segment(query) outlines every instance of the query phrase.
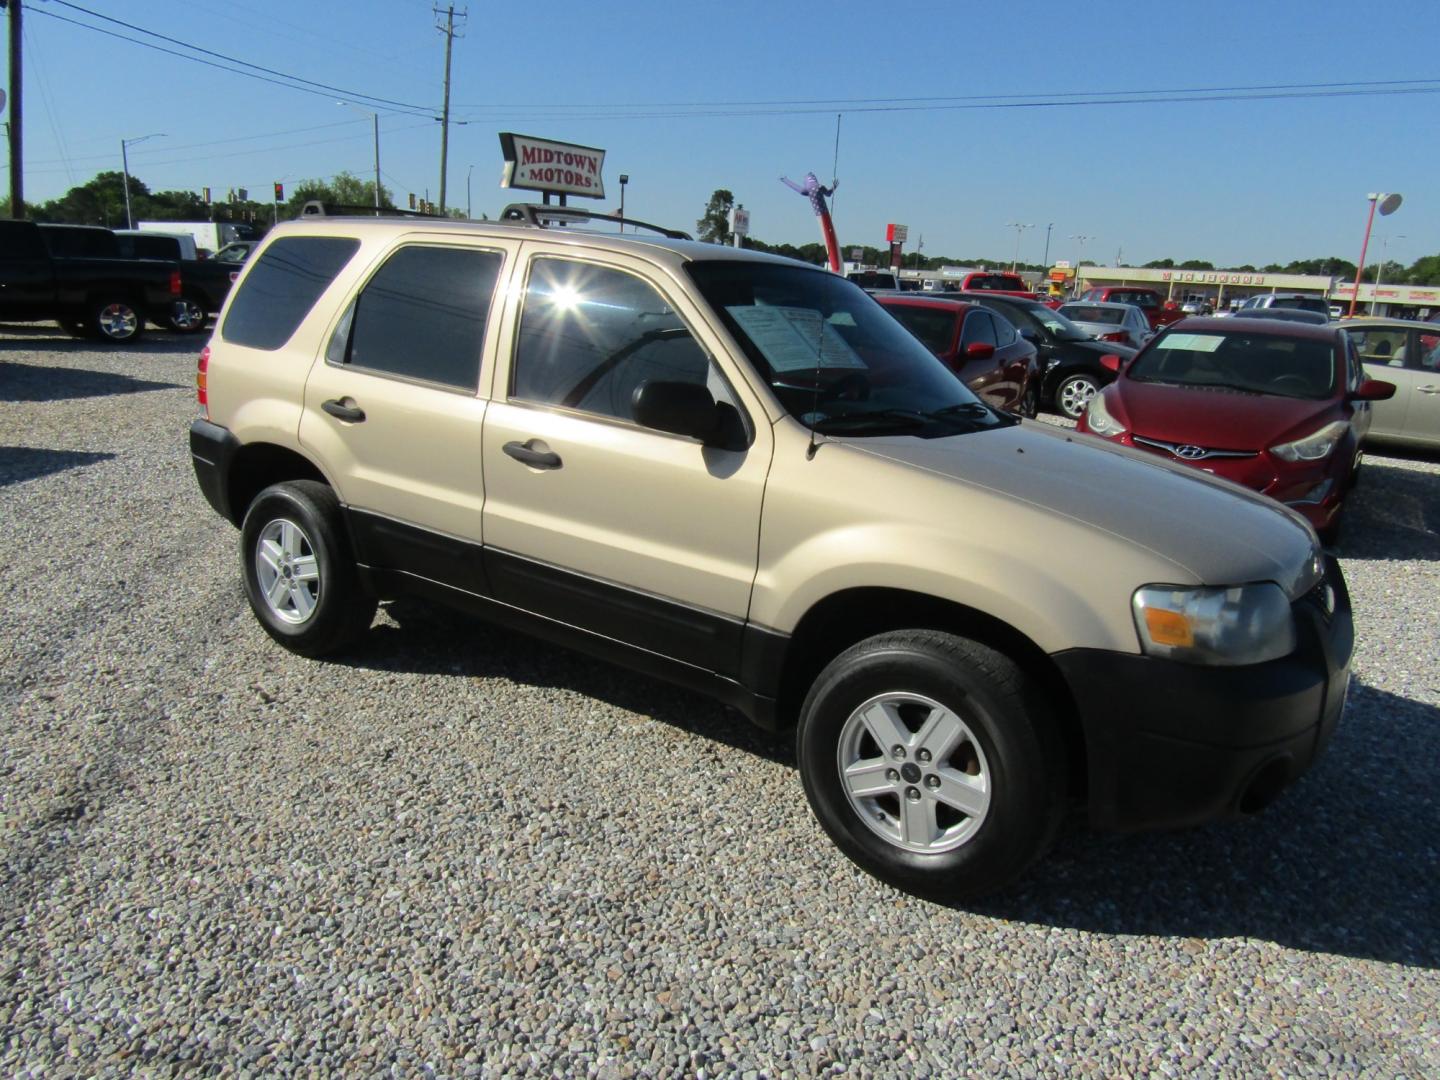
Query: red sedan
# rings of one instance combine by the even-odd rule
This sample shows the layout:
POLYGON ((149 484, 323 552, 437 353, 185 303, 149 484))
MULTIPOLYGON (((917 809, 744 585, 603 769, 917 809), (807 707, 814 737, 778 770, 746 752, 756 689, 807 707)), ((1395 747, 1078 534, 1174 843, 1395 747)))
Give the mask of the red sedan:
POLYGON ((875 299, 978 395, 995 407, 1034 417, 1039 409, 1041 378, 1035 345, 1025 339, 1003 315, 980 306, 954 299, 897 294, 875 295, 875 299))
POLYGON ((1335 327, 1262 320, 1189 318, 1165 330, 1127 364, 1112 356, 1101 361, 1117 373, 1117 379, 1090 403, 1078 429, 1192 465, 1275 498, 1303 514, 1326 539, 1334 539, 1344 495, 1353 482, 1361 459, 1361 445, 1371 421, 1370 402, 1391 398, 1395 386, 1367 378, 1343 331, 1335 327))

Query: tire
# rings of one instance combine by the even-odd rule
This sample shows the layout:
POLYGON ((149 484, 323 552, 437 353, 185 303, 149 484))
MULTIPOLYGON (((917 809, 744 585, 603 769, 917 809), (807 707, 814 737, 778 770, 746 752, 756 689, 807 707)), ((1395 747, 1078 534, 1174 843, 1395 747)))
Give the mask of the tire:
POLYGON ((376 599, 362 589, 334 490, 319 482, 301 480, 272 485, 258 494, 247 511, 241 528, 241 556, 244 587, 251 607, 264 630, 285 648, 302 656, 319 657, 344 650, 369 628, 376 610, 376 599))
POLYGON ((971 900, 1004 887, 1025 871, 1050 846, 1065 810, 1065 774, 1062 745, 1055 720, 1043 696, 1012 660, 977 642, 936 631, 907 630, 874 636, 841 653, 817 678, 804 703, 797 732, 797 756, 806 797, 825 831, 851 860, 878 879, 907 892, 941 901, 971 900))
POLYGON ((193 298, 187 296, 174 303, 174 309, 165 322, 166 328, 175 333, 191 334, 203 332, 206 326, 208 315, 204 307, 193 298))
POLYGON ((1022 417, 1029 419, 1036 419, 1040 410, 1040 391, 1038 377, 1029 381, 1020 405, 1019 412, 1022 417))
POLYGON ((130 301, 117 297, 110 297, 91 305, 86 320, 87 327, 96 336, 105 341, 116 344, 123 344, 136 340, 144 333, 145 317, 130 301))
POLYGON ((1055 388, 1054 398, 1056 410, 1062 415, 1072 420, 1078 420, 1083 413, 1089 401, 1100 390, 1102 383, 1094 376, 1083 372, 1065 377, 1055 388))

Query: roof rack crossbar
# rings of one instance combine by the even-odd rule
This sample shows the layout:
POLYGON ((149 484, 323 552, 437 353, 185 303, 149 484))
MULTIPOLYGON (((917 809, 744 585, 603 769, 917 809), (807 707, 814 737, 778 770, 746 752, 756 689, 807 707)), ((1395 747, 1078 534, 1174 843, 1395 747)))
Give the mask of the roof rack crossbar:
POLYGON ((502 221, 522 221, 533 226, 544 227, 547 221, 570 221, 581 223, 592 221, 603 221, 650 230, 671 239, 692 240, 692 236, 686 232, 622 216, 608 214, 577 207, 517 203, 506 206, 499 216, 502 221))

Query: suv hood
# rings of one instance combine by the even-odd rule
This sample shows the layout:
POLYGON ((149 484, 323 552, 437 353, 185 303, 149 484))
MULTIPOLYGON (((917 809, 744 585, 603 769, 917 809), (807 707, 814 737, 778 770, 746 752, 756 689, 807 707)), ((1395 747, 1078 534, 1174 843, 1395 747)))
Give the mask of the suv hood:
POLYGON ((1195 469, 1049 425, 1028 422, 996 431, 930 440, 903 436, 845 441, 847 447, 1030 503, 1043 513, 1058 514, 1142 548, 1188 572, 1200 583, 1227 586, 1267 580, 1276 582, 1294 599, 1312 584, 1318 546, 1304 520, 1281 504, 1195 469))

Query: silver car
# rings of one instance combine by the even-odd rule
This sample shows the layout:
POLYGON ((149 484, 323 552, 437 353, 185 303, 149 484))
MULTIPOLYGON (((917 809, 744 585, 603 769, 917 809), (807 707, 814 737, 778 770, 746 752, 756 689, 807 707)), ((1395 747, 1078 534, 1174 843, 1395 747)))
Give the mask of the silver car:
POLYGON ((1397 389, 1392 399, 1372 403, 1372 424, 1366 440, 1425 448, 1440 448, 1440 326, 1393 319, 1357 319, 1344 322, 1344 329, 1364 366, 1367 376, 1393 383, 1397 389))
POLYGON ((1144 312, 1135 305, 1110 302, 1070 302, 1057 309, 1082 330, 1099 340, 1117 342, 1137 349, 1143 346, 1154 333, 1144 312))

